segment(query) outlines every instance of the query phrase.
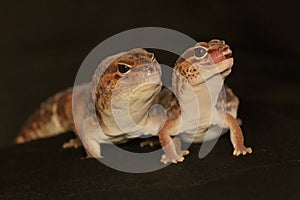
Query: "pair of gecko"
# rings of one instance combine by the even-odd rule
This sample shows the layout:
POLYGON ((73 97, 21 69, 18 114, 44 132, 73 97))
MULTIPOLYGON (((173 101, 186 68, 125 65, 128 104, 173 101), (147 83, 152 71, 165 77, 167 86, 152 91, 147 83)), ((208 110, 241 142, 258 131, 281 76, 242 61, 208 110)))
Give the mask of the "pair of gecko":
POLYGON ((189 142, 202 142, 206 136, 211 139, 218 137, 216 133, 207 131, 209 127, 217 125, 223 129, 223 133, 229 130, 232 144, 234 148, 233 155, 244 155, 248 153, 252 153, 252 149, 244 146, 243 134, 237 119, 237 113, 239 101, 230 88, 225 87, 226 98, 221 94, 225 78, 230 74, 233 63, 232 52, 229 47, 224 41, 215 39, 208 42, 201 42, 186 50, 175 63, 172 81, 173 94, 170 90, 161 87, 161 69, 154 54, 139 48, 117 54, 106 58, 100 63, 93 76, 92 81, 60 92, 51 97, 38 108, 24 125, 16 139, 16 143, 22 143, 41 138, 53 136, 71 130, 75 131, 76 137, 63 144, 63 148, 77 147, 83 145, 88 157, 102 158, 100 144, 112 142, 117 143, 122 143, 142 135, 157 135, 165 153, 162 157, 161 162, 166 163, 173 163, 182 162, 189 151, 181 149, 181 140, 189 142), (165 109, 166 117, 156 114, 150 114, 150 107, 155 104, 161 104, 165 109))

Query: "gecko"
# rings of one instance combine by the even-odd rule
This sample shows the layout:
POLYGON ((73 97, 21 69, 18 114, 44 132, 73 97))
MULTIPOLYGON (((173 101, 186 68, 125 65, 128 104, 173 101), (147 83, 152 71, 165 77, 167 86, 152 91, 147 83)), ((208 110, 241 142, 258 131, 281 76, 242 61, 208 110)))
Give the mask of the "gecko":
POLYGON ((219 136, 214 130, 208 132, 210 126, 216 125, 223 128, 222 135, 230 130, 230 136, 231 142, 234 148, 233 155, 238 156, 252 153, 252 148, 244 146, 244 137, 237 118, 237 114, 239 103, 239 99, 228 86, 225 87, 226 99, 221 95, 223 83, 226 77, 230 74, 234 61, 230 47, 222 40, 214 39, 208 42, 200 42, 185 51, 177 60, 175 64, 172 80, 172 85, 176 98, 169 99, 169 105, 165 105, 168 113, 168 119, 159 133, 159 140, 165 152, 160 161, 166 164, 170 162, 175 163, 182 162, 185 155, 189 154, 189 150, 181 150, 181 140, 191 143, 200 143, 204 141, 205 137, 209 140, 213 139, 219 136), (195 94, 195 98, 200 112, 200 116, 196 116, 192 113, 194 108, 190 109, 186 106, 193 98, 191 94, 195 94), (199 121, 189 126, 179 127, 185 118, 199 121), (219 80, 220 84, 216 84, 219 80), (188 91, 190 87, 190 94, 188 91), (211 88, 208 87, 209 83, 211 88))
MULTIPOLYGON (((213 40, 207 43, 202 42, 187 50, 177 61, 175 65, 175 73, 173 75, 173 86, 176 91, 176 96, 164 88, 161 91, 161 85, 160 78, 161 74, 160 67, 155 58, 154 54, 148 52, 142 49, 136 49, 109 57, 102 61, 95 72, 92 82, 60 92, 49 99, 44 103, 40 107, 29 119, 24 125, 15 141, 18 143, 22 143, 41 138, 53 136, 68 131, 73 130, 78 137, 74 138, 63 144, 63 148, 77 147, 83 145, 86 150, 88 157, 92 157, 101 158, 100 144, 105 143, 110 140, 116 143, 122 143, 139 136, 146 134, 158 136, 161 144, 166 154, 162 156, 161 162, 166 163, 171 162, 175 163, 184 161, 184 156, 188 154, 188 150, 181 150, 179 137, 170 138, 179 135, 178 127, 182 116, 180 105, 188 103, 180 98, 180 92, 184 88, 184 84, 189 84, 197 82, 199 86, 205 82, 200 74, 201 70, 195 69, 195 64, 204 63, 205 67, 204 71, 213 72, 216 67, 221 68, 221 74, 224 79, 229 74, 233 64, 232 53, 228 46, 223 41, 213 40), (123 103, 128 101, 133 102, 131 109, 137 113, 134 121, 141 125, 139 129, 125 132, 119 129, 118 125, 112 113, 112 93, 115 93, 115 102, 119 102, 119 108, 125 105, 123 103), (168 119, 163 127, 160 116, 150 119, 149 112, 150 106, 156 103, 161 104, 166 108, 168 119), (147 84, 134 92, 135 95, 131 95, 136 86, 151 78, 157 84, 147 84), (78 119, 73 119, 72 106, 75 107, 75 111, 81 113, 78 119), (96 109, 96 118, 92 116, 91 111, 94 106, 96 109), (72 97, 77 98, 76 105, 72 105, 72 97), (211 64, 208 60, 213 60, 215 64, 211 64), (100 130, 98 129, 97 124, 100 124, 100 130), (190 55, 191 60, 182 58, 189 58, 190 55), (78 122, 76 127, 74 121, 78 122)), ((239 102, 237 97, 235 96, 230 88, 226 88, 227 97, 225 105, 229 108, 226 117, 224 128, 230 128, 232 141, 235 148, 234 155, 238 155, 252 152, 252 149, 244 147, 242 132, 237 123, 236 115, 239 102)), ((201 121, 202 126, 194 142, 202 142, 205 129, 211 125, 201 121)), ((207 103, 207 96, 201 94, 198 99, 205 108, 207 103)), ((188 133, 183 130, 183 135, 188 133)))
POLYGON ((15 140, 16 143, 23 143, 42 138, 50 137, 68 131, 74 131, 77 137, 71 139, 63 144, 63 148, 79 147, 83 145, 88 157, 102 158, 100 145, 107 142, 124 143, 130 139, 138 137, 141 135, 157 135, 159 129, 162 125, 160 118, 152 118, 149 114, 149 109, 154 99, 161 90, 161 69, 159 64, 156 59, 154 54, 140 48, 136 48, 127 52, 122 52, 104 59, 99 65, 95 71, 91 82, 80 85, 73 88, 69 88, 56 94, 44 102, 29 118, 22 128, 15 140), (114 111, 121 115, 127 112, 128 109, 133 123, 128 125, 125 132, 119 126, 114 115, 114 111))

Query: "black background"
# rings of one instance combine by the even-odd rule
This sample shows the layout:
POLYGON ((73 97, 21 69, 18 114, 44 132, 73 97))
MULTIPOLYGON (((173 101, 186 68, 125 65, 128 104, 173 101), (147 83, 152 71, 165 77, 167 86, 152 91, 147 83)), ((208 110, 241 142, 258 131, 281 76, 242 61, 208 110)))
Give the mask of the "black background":
MULTIPOLYGON (((85 197, 94 198, 106 197, 126 199, 137 197, 149 199, 156 197, 190 199, 227 197, 236 198, 261 198, 274 197, 279 199, 284 197, 299 198, 300 165, 298 124, 300 119, 300 105, 299 96, 300 88, 299 71, 300 39, 299 10, 295 2, 289 1, 218 1, 106 1, 60 0, 46 1, 30 0, 28 1, 4 1, 0 5, 1 43, 0 53, 1 71, 0 86, 2 91, 0 101, 1 109, 0 122, 0 166, 1 170, 0 181, 0 199, 37 198, 45 197, 54 198, 80 198, 85 197), (67 138, 71 137, 71 132, 56 138, 18 146, 11 144, 21 125, 32 111, 44 100, 52 94, 73 84, 77 70, 85 57, 94 47, 107 38, 122 31, 144 26, 153 26, 173 29, 188 35, 198 41, 206 41, 213 38, 223 38, 233 49, 235 60, 234 70, 227 81, 241 99, 240 117, 244 120, 243 128, 247 145, 253 147, 255 154, 242 158, 233 158, 228 136, 222 137, 211 153, 205 159, 199 160, 196 155, 200 145, 192 145, 191 154, 183 164, 171 166, 156 172, 137 175, 118 172, 108 168, 93 160, 79 160, 83 152, 76 150, 61 151, 60 146, 67 138)), ((128 144, 128 148, 138 148, 135 142, 128 144)))

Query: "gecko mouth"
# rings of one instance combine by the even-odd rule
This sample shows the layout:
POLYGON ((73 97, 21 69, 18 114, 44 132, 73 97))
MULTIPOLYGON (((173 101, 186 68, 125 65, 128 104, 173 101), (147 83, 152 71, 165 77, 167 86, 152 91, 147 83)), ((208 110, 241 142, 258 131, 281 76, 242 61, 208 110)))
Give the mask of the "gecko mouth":
MULTIPOLYGON (((207 62, 203 63, 202 63, 198 65, 199 69, 204 68, 204 69, 208 69, 212 67, 217 67, 215 66, 227 64, 228 65, 228 69, 230 69, 232 66, 228 61, 233 59, 232 56, 232 51, 229 49, 225 50, 227 51, 221 51, 217 50, 213 52, 211 52, 209 56, 210 58, 207 62)), ((219 72, 222 73, 223 70, 219 72)), ((226 70, 227 70, 227 69, 223 69, 226 70)))
POLYGON ((213 52, 211 56, 212 60, 216 63, 214 65, 216 66, 222 76, 224 77, 230 74, 233 63, 232 52, 229 48, 224 51, 220 51, 215 53, 213 52))
POLYGON ((215 64, 216 64, 232 57, 232 52, 229 48, 225 50, 216 50, 210 53, 210 57, 215 64))
POLYGON ((136 86, 145 83, 151 83, 160 84, 161 82, 161 70, 159 65, 153 65, 151 66, 142 66, 136 69, 134 69, 129 73, 122 77, 118 80, 118 84, 121 84, 129 86, 136 86))
POLYGON ((232 57, 232 52, 233 51, 229 50, 225 52, 223 52, 223 54, 225 57, 227 59, 232 57))
POLYGON ((128 83, 129 84, 133 85, 135 84, 150 83, 160 83, 161 81, 161 74, 158 72, 154 72, 156 73, 147 74, 147 76, 143 76, 140 78, 128 83))

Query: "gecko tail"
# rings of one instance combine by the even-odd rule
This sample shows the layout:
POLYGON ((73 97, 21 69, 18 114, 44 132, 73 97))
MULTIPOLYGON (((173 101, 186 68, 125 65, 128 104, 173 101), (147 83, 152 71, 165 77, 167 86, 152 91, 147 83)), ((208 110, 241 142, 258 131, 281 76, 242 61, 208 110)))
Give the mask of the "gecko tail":
POLYGON ((72 103, 72 88, 68 89, 60 92, 51 97, 43 103, 40 106, 29 118, 25 124, 24 124, 19 133, 15 139, 15 143, 19 144, 27 142, 38 139, 50 137, 69 131, 73 129, 72 103))

